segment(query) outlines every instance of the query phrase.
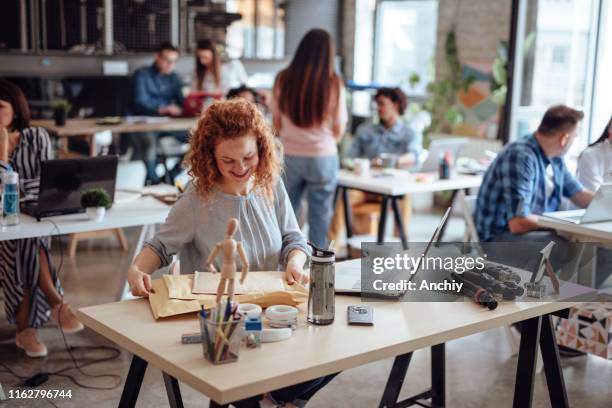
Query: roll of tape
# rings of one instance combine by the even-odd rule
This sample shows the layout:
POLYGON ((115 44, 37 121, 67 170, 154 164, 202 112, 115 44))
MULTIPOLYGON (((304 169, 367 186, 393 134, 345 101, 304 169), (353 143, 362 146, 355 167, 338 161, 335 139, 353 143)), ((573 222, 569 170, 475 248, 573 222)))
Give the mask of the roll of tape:
POLYGON ((245 303, 243 304, 239 304, 238 307, 238 312, 240 315, 247 316, 261 316, 262 312, 262 310, 261 306, 254 304, 245 303))
POLYGON ((266 318, 270 320, 274 320, 287 321, 292 320, 297 318, 298 314, 298 309, 292 306, 284 305, 274 305, 267 308, 265 314, 266 318))
POLYGON ((291 306, 283 305, 275 305, 267 308, 265 314, 269 326, 273 328, 286 328, 297 329, 297 320, 298 312, 297 308, 291 306))
POLYGON ((271 329, 267 328, 262 330, 262 342, 275 342, 285 340, 291 337, 293 331, 289 328, 283 328, 271 329))

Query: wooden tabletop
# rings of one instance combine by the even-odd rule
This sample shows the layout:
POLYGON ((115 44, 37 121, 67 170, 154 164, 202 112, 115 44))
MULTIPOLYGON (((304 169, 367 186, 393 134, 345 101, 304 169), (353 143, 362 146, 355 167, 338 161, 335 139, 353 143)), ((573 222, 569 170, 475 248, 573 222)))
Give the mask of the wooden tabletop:
POLYGON ((171 207, 152 197, 145 196, 125 203, 115 203, 112 208, 107 211, 102 221, 91 221, 85 213, 73 214, 44 218, 39 222, 34 218, 24 214, 20 214, 20 224, 15 226, 0 226, 0 240, 8 240, 86 232, 115 228, 120 228, 161 223, 166 219, 171 207))
POLYGON ((468 188, 475 188, 480 186, 482 182, 482 176, 476 175, 455 174, 450 179, 444 180, 440 180, 434 175, 430 176, 431 180, 423 181, 417 181, 417 175, 404 170, 392 170, 387 174, 383 174, 373 171, 369 176, 362 176, 342 168, 339 173, 338 178, 338 186, 358 189, 363 191, 394 196, 409 194, 450 190, 456 190, 468 188))
MULTIPOLYGON (((305 320, 305 305, 301 306, 298 328, 290 339, 282 342, 263 344, 260 349, 241 348, 238 362, 218 366, 214 366, 204 359, 201 345, 183 345, 180 341, 181 334, 199 331, 198 319, 194 314, 154 320, 147 300, 141 299, 82 308, 77 313, 79 318, 86 326, 174 377, 222 404, 318 377, 434 345, 483 331, 570 307, 578 302, 509 302, 501 304, 496 310, 490 311, 469 301, 442 303, 373 302, 375 326, 348 326, 346 315, 347 306, 363 304, 358 297, 336 295, 336 321, 328 326, 308 325, 305 320)), ((573 299, 593 293, 592 289, 568 283, 564 289, 566 295, 571 292, 573 299)), ((343 268, 340 262, 335 268, 343 268)))
POLYGON ((53 120, 33 120, 31 125, 43 127, 58 134, 61 137, 89 135, 99 132, 106 131, 110 131, 114 133, 139 132, 156 131, 170 131, 189 130, 193 128, 197 122, 197 118, 154 118, 151 122, 139 123, 132 123, 124 119, 118 124, 113 124, 101 125, 97 123, 101 118, 73 119, 69 119, 65 126, 56 126, 53 120))
POLYGON ((580 241, 587 242, 603 243, 612 245, 612 221, 581 224, 576 224, 569 222, 544 216, 540 216, 538 219, 538 225, 544 228, 548 228, 570 234, 580 241))

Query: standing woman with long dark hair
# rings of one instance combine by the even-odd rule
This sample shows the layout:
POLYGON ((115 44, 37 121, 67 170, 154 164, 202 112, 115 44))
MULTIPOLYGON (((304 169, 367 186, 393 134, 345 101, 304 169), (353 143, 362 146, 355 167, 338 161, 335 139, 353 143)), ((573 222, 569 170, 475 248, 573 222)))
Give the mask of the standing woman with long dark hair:
POLYGON ((306 195, 308 206, 309 240, 319 247, 327 246, 327 233, 331 218, 333 196, 336 186, 339 166, 337 144, 344 134, 348 117, 345 100, 345 90, 342 80, 334 67, 335 47, 329 33, 321 29, 312 29, 302 39, 290 65, 278 74, 275 81, 271 108, 275 125, 285 150, 285 183, 294 211, 299 219, 302 196, 306 195))
MULTIPOLYGON (((8 321, 17 325, 16 346, 24 350, 29 357, 42 357, 47 355, 47 348, 37 335, 37 329, 41 327, 52 317, 66 333, 73 333, 83 329, 83 325, 78 321, 69 305, 63 303, 63 292, 56 272, 52 267, 49 253, 50 237, 0 241, 0 284, 3 288, 5 309, 8 321)), ((21 194, 25 197, 38 195, 41 161, 53 158, 53 151, 48 133, 42 128, 29 126, 30 115, 27 101, 19 88, 10 82, 0 79, 0 191, 3 187, 1 179, 5 172, 12 170, 19 175, 21 194)))

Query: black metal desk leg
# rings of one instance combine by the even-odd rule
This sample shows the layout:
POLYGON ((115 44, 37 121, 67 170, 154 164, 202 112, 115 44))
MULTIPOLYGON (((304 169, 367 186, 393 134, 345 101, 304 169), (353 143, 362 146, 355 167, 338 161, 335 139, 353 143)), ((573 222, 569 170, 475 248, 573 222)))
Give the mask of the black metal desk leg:
POLYGON ((170 408, 183 408, 183 403, 181 395, 178 381, 173 377, 164 372, 162 373, 168 397, 170 408))
POLYGON ((518 408, 524 408, 531 407, 533 395, 533 391, 535 376, 535 369, 542 319, 541 315, 522 322, 521 337, 516 377, 513 407, 518 408))
POLYGON ((347 240, 352 237, 352 214, 350 202, 349 198, 348 189, 343 187, 337 187, 342 190, 342 196, 344 212, 345 224, 347 240))
POLYGON ((119 404, 119 408, 131 408, 135 406, 143 379, 148 363, 136 355, 133 355, 132 361, 130 367, 124 386, 119 404))
POLYGON ((378 408, 392 408, 396 405, 406 374, 413 353, 412 352, 395 357, 393 365, 378 408))
POLYGON ((211 399, 210 401, 209 408, 228 408, 229 406, 229 404, 227 404, 221 405, 217 403, 211 399))
POLYGON ((381 210, 377 234, 377 243, 381 245, 384 241, 384 236, 386 227, 386 223, 388 204, 388 196, 384 195, 383 194, 381 204, 381 210))
POLYGON ((568 408, 569 406, 562 370, 560 364, 560 359, 552 319, 550 315, 546 315, 542 317, 542 324, 540 338, 540 348, 542 355, 551 404, 553 408, 561 407, 568 408))
POLYGON ((399 231, 399 234, 403 249, 406 250, 408 249, 408 245, 407 238, 405 232, 402 216, 400 212, 398 203, 399 197, 391 197, 391 205, 393 213, 395 219, 395 223, 399 231))
POLYGON ((432 407, 445 407, 445 342, 431 347, 431 376, 432 398, 431 396, 432 407))

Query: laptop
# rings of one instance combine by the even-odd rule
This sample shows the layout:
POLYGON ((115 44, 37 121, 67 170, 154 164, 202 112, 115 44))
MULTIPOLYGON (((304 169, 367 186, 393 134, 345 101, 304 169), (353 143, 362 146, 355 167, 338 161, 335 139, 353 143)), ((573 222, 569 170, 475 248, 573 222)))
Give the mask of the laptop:
POLYGON ((101 188, 107 191, 113 201, 115 197, 115 188, 118 160, 118 156, 99 156, 101 157, 49 160, 41 161, 40 186, 38 200, 26 202, 22 205, 21 211, 39 220, 46 217, 83 212, 80 202, 81 195, 84 191, 94 188, 101 188))
POLYGON ((588 207, 585 209, 574 210, 546 213, 542 214, 547 217, 564 221, 576 224, 582 224, 608 221, 612 220, 612 184, 603 184, 597 191, 588 207))
POLYGON ((220 92, 192 92, 184 99, 182 108, 184 117, 196 117, 200 115, 203 108, 209 104, 214 100, 219 100, 223 98, 224 94, 220 92))
POLYGON ((418 171, 426 173, 431 172, 437 172, 439 167, 441 157, 448 151, 455 163, 459 155, 467 143, 467 139, 463 138, 448 138, 446 139, 436 139, 431 142, 428 151, 428 155, 426 159, 418 169, 418 171))
MULTIPOLYGON (((335 278, 335 293, 342 293, 361 294, 361 260, 355 260, 358 262, 350 263, 349 267, 337 270, 335 278)), ((420 270, 422 259, 426 257, 432 245, 436 245, 451 213, 451 207, 448 207, 439 224, 434 231, 423 252, 423 256, 418 258, 417 264, 415 267, 415 272, 410 275, 409 281, 412 281, 416 274, 420 270)), ((404 293, 397 293, 397 297, 401 297, 404 293)))

